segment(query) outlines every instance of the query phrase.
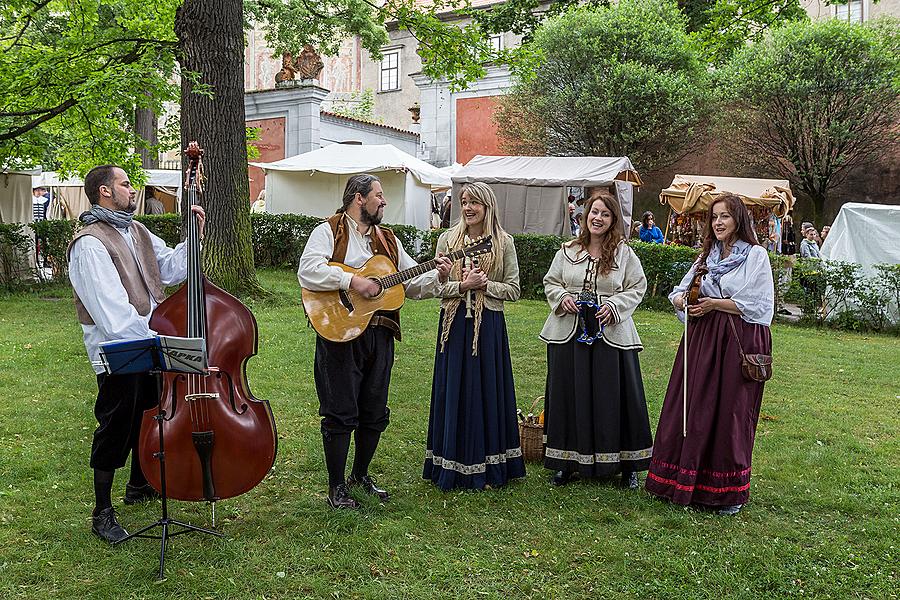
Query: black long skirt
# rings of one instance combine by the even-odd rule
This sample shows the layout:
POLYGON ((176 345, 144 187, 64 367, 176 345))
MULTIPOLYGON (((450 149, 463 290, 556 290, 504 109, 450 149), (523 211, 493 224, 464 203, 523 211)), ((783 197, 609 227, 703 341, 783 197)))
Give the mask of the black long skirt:
POLYGON ((525 471, 516 419, 516 401, 507 331, 503 312, 483 309, 480 330, 478 355, 472 356, 474 329, 473 320, 465 317, 465 307, 460 304, 454 317, 444 352, 439 351, 444 311, 439 321, 426 452, 423 477, 445 491, 455 488, 480 489, 502 486, 512 479, 524 477, 525 471))
POLYGON ((573 340, 563 344, 547 344, 548 372, 545 395, 545 467, 554 471, 577 472, 584 477, 607 477, 622 472, 647 471, 652 451, 652 440, 637 350, 622 350, 611 346, 601 339, 589 345, 573 340))
POLYGON ((729 506, 747 503, 749 498, 751 459, 764 385, 760 382, 746 380, 742 374, 738 344, 727 320, 732 318, 745 352, 771 354, 771 334, 768 326, 747 323, 737 316, 732 317, 720 311, 714 311, 704 316, 690 319, 688 331, 688 369, 687 436, 683 435, 683 338, 676 356, 657 430, 652 460, 646 482, 647 491, 681 505, 729 506))

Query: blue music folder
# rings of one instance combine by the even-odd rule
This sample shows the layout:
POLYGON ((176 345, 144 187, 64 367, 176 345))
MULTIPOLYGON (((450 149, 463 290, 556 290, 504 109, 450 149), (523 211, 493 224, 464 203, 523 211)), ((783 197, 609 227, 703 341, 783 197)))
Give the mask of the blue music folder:
POLYGON ((199 374, 204 374, 208 367, 204 338, 186 338, 160 335, 148 338, 110 342, 100 345, 100 359, 107 373, 114 374, 144 373, 151 371, 170 371, 199 374))

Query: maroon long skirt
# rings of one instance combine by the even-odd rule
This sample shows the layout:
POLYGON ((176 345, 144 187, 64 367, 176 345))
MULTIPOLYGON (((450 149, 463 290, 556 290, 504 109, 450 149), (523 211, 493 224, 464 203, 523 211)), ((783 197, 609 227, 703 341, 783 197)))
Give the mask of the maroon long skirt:
POLYGON ((749 498, 751 458, 764 384, 743 378, 738 345, 728 321, 732 318, 745 352, 771 354, 771 334, 768 326, 747 323, 737 315, 732 316, 720 311, 713 311, 702 317, 691 318, 688 329, 688 370, 687 435, 683 436, 682 420, 683 402, 683 338, 676 356, 657 430, 646 485, 648 492, 682 505, 728 506, 746 503, 749 498))

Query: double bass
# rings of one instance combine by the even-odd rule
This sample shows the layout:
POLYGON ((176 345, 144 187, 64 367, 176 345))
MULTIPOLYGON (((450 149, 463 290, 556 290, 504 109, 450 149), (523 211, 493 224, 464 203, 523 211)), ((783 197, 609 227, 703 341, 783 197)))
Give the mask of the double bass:
MULTIPOLYGON (((156 308, 150 320, 150 328, 163 335, 204 339, 209 366, 204 375, 165 372, 161 389, 160 407, 165 444, 166 497, 180 500, 213 502, 242 494, 254 488, 272 468, 277 450, 277 438, 274 417, 268 402, 252 396, 246 376, 246 363, 258 351, 258 330, 256 321, 250 310, 236 298, 210 282, 203 274, 200 259, 200 242, 197 216, 191 210, 188 224, 187 245, 188 276, 185 284, 156 308)), ((158 428, 155 421, 159 408, 155 407, 143 413, 139 445, 140 464, 149 483, 161 493, 158 428)), ((185 184, 185 199, 189 207, 197 203, 202 190, 202 151, 195 141, 185 151, 190 161, 185 184)))

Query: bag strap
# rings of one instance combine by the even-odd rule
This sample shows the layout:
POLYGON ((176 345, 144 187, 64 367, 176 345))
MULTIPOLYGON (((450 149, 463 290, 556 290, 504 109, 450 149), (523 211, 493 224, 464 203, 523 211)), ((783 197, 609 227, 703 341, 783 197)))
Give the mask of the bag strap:
POLYGON ((745 356, 740 339, 737 333, 735 325, 734 326, 733 316, 729 314, 729 322, 734 336, 739 348, 739 352, 743 360, 745 356))

